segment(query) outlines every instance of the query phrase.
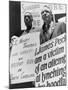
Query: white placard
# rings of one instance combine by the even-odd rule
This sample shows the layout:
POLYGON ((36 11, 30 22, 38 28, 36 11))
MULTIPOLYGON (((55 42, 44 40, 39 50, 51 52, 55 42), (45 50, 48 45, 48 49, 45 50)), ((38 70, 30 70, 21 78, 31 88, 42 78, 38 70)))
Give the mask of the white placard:
POLYGON ((16 41, 16 46, 15 44, 12 48, 10 59, 10 70, 11 84, 20 83, 28 82, 36 80, 35 79, 35 71, 34 73, 35 67, 34 60, 35 52, 35 48, 39 46, 39 32, 33 32, 35 33, 31 33, 24 35, 23 34, 20 38, 19 36, 17 43, 16 41))
POLYGON ((36 49, 35 64, 35 86, 38 87, 42 87, 47 86, 45 87, 58 86, 65 86, 66 84, 66 35, 65 33, 61 35, 51 40, 50 40, 42 45, 40 47, 37 51, 36 49))

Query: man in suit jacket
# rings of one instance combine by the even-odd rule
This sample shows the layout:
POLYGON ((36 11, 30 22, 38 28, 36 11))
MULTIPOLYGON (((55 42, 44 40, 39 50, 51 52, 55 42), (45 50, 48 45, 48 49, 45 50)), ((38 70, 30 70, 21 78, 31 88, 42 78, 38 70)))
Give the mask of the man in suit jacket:
POLYGON ((65 32, 66 32, 66 24, 64 23, 55 23, 54 20, 53 15, 49 7, 48 6, 44 6, 44 7, 41 13, 42 18, 43 22, 43 24, 40 35, 40 44, 42 44, 47 41, 62 34, 65 32))

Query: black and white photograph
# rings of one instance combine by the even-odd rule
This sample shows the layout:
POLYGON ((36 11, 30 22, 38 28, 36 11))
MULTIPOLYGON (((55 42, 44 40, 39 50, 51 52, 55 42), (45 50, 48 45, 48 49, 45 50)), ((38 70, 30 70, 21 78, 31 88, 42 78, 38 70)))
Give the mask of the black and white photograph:
POLYGON ((67 71, 66 54, 66 38, 67 14, 67 5, 65 4, 59 3, 50 3, 36 2, 18 1, 14 1, 10 0, 9 3, 9 88, 11 89, 18 88, 22 88, 47 87, 66 86, 67 84, 67 71))

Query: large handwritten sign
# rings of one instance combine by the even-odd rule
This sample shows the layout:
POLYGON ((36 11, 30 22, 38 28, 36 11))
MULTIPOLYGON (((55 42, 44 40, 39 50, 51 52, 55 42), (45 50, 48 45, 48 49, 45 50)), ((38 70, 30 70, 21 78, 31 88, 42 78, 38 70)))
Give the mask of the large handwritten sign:
POLYGON ((20 37, 18 39, 15 44, 12 48, 10 59, 10 72, 11 82, 12 84, 16 83, 20 83, 23 82, 21 83, 32 81, 36 80, 35 79, 35 71, 34 73, 35 67, 34 60, 35 52, 35 48, 38 47, 39 43, 39 32, 33 32, 35 33, 31 33, 24 35, 23 35, 20 37))

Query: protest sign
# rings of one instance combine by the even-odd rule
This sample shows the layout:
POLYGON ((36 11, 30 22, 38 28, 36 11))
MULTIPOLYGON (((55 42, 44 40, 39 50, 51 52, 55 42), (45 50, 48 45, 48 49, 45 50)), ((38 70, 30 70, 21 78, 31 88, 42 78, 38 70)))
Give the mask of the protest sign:
POLYGON ((38 47, 39 43, 39 32, 33 32, 35 33, 31 33, 24 35, 22 35, 22 36, 18 38, 18 41, 17 39, 15 46, 14 44, 11 51, 10 62, 10 72, 11 82, 12 84, 17 83, 19 83, 23 82, 21 83, 25 82, 34 81, 35 77, 35 72, 34 71, 35 67, 34 60, 35 52, 35 48, 38 47))
POLYGON ((10 16, 10 20, 9 40, 9 78, 9 88, 21 88, 38 87, 42 87, 61 86, 65 86, 66 84, 66 77, 67 73, 66 68, 67 68, 66 63, 66 26, 67 19, 66 21, 67 10, 67 6, 66 4, 52 3, 34 2, 27 2, 23 1, 15 2, 10 1, 9 4, 10 16))
POLYGON ((35 86, 38 87, 42 87, 47 86, 45 87, 58 86, 62 86, 66 85, 66 45, 65 47, 66 41, 66 34, 64 33, 65 34, 61 34, 61 35, 56 37, 56 38, 53 39, 48 41, 41 45, 40 46, 37 50, 36 48, 35 57, 35 86))

